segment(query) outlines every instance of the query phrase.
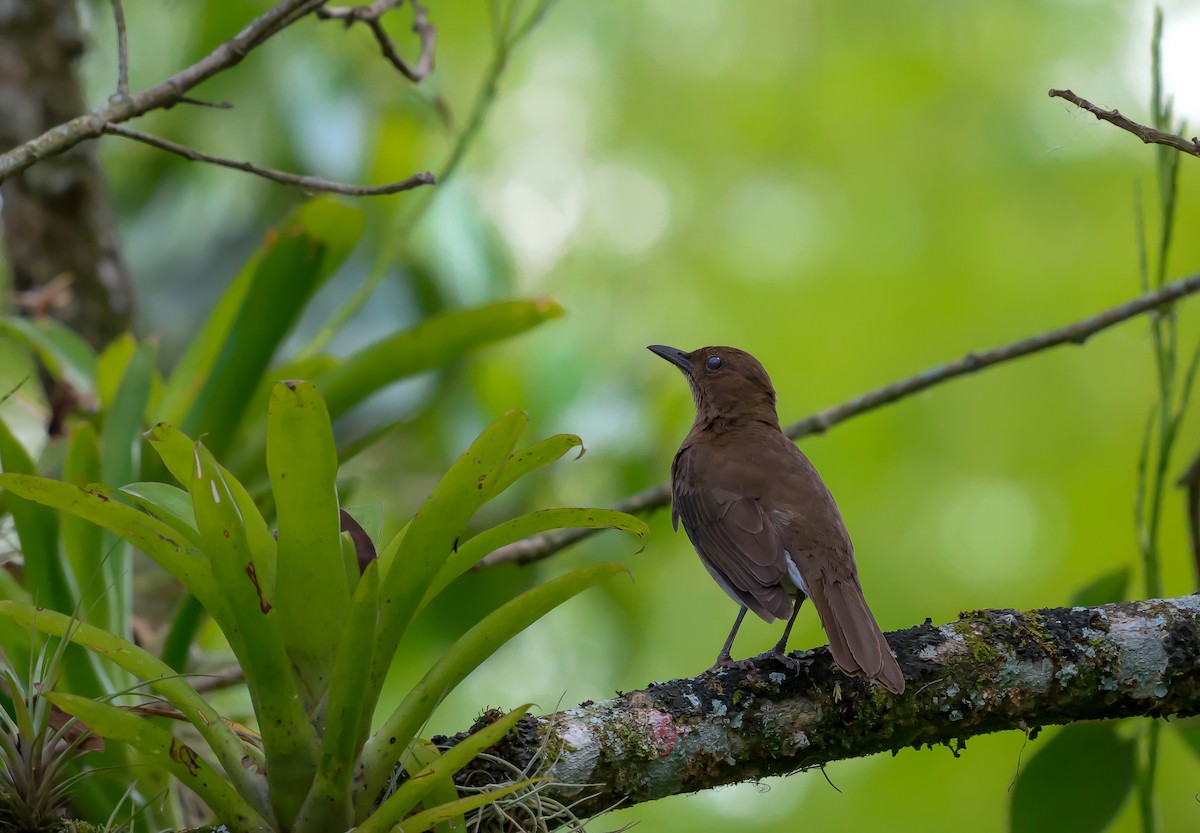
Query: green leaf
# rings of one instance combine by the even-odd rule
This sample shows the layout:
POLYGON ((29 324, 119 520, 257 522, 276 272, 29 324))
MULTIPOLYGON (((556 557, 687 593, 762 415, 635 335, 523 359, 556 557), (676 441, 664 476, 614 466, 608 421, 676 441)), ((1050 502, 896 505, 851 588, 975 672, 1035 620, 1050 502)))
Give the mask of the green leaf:
MULTIPOLYGON (((277 546, 274 535, 248 491, 225 467, 219 468, 233 495, 244 524, 251 548, 254 553, 259 584, 268 595, 274 594, 277 546)), ((195 459, 195 442, 177 429, 165 423, 158 423, 145 436, 174 478, 187 489, 194 475, 195 459)))
POLYGON ((57 613, 11 602, 0 602, 0 616, 22 625, 59 638, 63 637, 147 682, 153 690, 178 710, 206 741, 225 771, 227 777, 260 813, 269 814, 264 782, 244 766, 245 748, 235 732, 189 683, 161 661, 134 644, 103 630, 57 613))
POLYGON ((126 332, 109 344, 98 357, 96 372, 96 393, 101 410, 106 411, 111 408, 116 398, 117 392, 130 361, 137 349, 137 342, 132 333, 126 332))
MULTIPOLYGON (((404 819, 402 828, 405 833, 425 833, 437 825, 455 819, 460 819, 465 814, 510 794, 539 783, 545 779, 528 779, 448 802, 435 804, 432 808, 410 816, 404 819)), ((464 829, 456 826, 450 829, 464 829)))
POLYGON ((191 748, 151 722, 108 704, 71 694, 54 692, 46 695, 47 699, 67 713, 76 717, 97 735, 127 743, 145 755, 156 765, 166 769, 205 802, 228 828, 235 833, 271 833, 271 826, 217 773, 191 748))
POLYGON ((252 396, 271 359, 314 293, 343 261, 362 232, 363 214, 326 197, 307 202, 271 235, 266 250, 255 256, 226 292, 202 332, 189 349, 164 388, 159 410, 161 420, 181 424, 186 434, 205 434, 206 446, 221 454, 228 446, 252 396))
MULTIPOLYGON (((528 710, 531 706, 527 704, 514 710, 492 724, 476 732, 441 755, 429 765, 413 775, 382 803, 376 811, 360 823, 354 833, 383 833, 401 821, 443 778, 452 776, 469 763, 482 751, 488 748, 505 736, 528 710)), ((360 808, 360 817, 369 809, 373 797, 368 797, 360 808)))
POLYGON ((499 608, 480 621, 450 647, 369 740, 362 755, 368 794, 374 795, 403 750, 444 697, 469 674, 510 639, 559 605, 583 591, 624 570, 623 566, 610 562, 579 569, 529 590, 499 608))
POLYGON ((364 712, 371 653, 378 614, 378 562, 371 562, 359 581, 338 645, 330 681, 328 704, 317 772, 296 824, 295 833, 322 833, 327 830, 347 830, 353 823, 351 780, 358 754, 369 726, 371 715, 364 712))
POLYGON ((1197 757, 1200 757, 1200 718, 1194 717, 1179 719, 1172 719, 1169 724, 1174 727, 1183 741, 1197 757))
MULTIPOLYGON (((122 625, 110 603, 106 589, 111 573, 104 564, 104 530, 94 523, 70 514, 62 514, 60 519, 62 547, 75 582, 82 595, 81 611, 86 611, 86 618, 114 632, 122 625)), ((71 433, 68 440, 62 480, 82 488, 100 479, 100 450, 98 437, 92 424, 82 421, 71 433)))
POLYGON ((372 394, 395 381, 442 366, 476 349, 515 336, 562 314, 562 308, 554 301, 510 301, 472 309, 445 313, 429 318, 410 330, 401 332, 368 346, 351 356, 316 380, 331 414, 335 419, 372 394))
POLYGON ((325 695, 342 624, 350 604, 350 591, 341 551, 339 506, 336 487, 337 457, 328 412, 313 383, 282 382, 275 386, 269 405, 267 459, 278 519, 278 557, 274 598, 284 645, 302 680, 300 691, 309 710, 325 695))
POLYGON ((179 580, 202 600, 210 611, 223 609, 223 605, 207 561, 185 541, 181 543, 178 536, 170 526, 136 509, 113 500, 94 488, 83 488, 49 479, 20 474, 0 473, 0 486, 25 499, 72 514, 110 530, 149 556, 179 580))
POLYGON ((491 488, 527 422, 526 414, 510 410, 488 426, 451 467, 434 489, 411 522, 390 561, 383 561, 380 600, 381 610, 387 611, 379 626, 372 661, 371 688, 377 696, 398 645, 428 587, 452 550, 465 525, 490 494, 491 488))
POLYGON ((262 735, 267 760, 272 804, 283 828, 292 826, 315 772, 318 744, 316 733, 301 700, 296 680, 281 637, 278 615, 272 615, 271 599, 258 582, 255 557, 229 484, 209 450, 203 444, 195 444, 195 473, 189 485, 201 539, 230 614, 228 623, 217 618, 242 667, 262 735))
MULTIPOLYGON (((417 739, 409 745, 400 761, 400 765, 406 773, 415 773, 431 765, 442 754, 431 741, 417 739)), ((452 777, 442 777, 430 790, 422 800, 422 806, 436 810, 443 808, 459 800, 458 790, 452 777)), ((465 830, 465 819, 460 815, 453 815, 446 819, 438 819, 438 833, 452 833, 456 830, 465 830)), ((420 813, 406 818, 404 824, 406 829, 420 813)))
POLYGON ((142 435, 142 424, 153 385, 156 352, 151 342, 137 348, 127 365, 126 371, 119 384, 114 399, 105 415, 104 426, 101 434, 102 464, 100 481, 115 486, 122 486, 132 481, 140 466, 142 435))
POLYGON ((1015 833, 1098 833, 1108 828, 1130 793, 1135 777, 1135 743, 1118 736, 1114 722, 1099 723, 1078 723, 1065 726, 1036 752, 1018 775, 1012 792, 1009 830, 1015 833))
POLYGON ((54 378, 62 379, 83 393, 95 394, 97 362, 96 355, 83 338, 62 324, 52 319, 32 320, 12 316, 0 317, 0 335, 7 334, 23 344, 33 352, 54 378))
POLYGON ((421 603, 422 608, 455 579, 462 575, 487 555, 499 548, 532 535, 554 529, 571 528, 610 528, 632 533, 644 545, 649 536, 649 528, 643 521, 631 515, 613 510, 581 508, 561 508, 535 511, 511 520, 478 534, 460 546, 447 560, 427 591, 421 603))
POLYGON ((1104 574, 1078 589, 1073 595, 1070 602, 1071 607, 1091 607, 1125 600, 1131 571, 1130 567, 1126 565, 1104 574))
MULTIPOLYGON (((156 350, 151 342, 137 348, 127 365, 111 406, 106 413, 100 438, 101 456, 101 482, 114 486, 126 485, 134 480, 141 464, 142 424, 154 381, 156 350)), ((132 552, 126 544, 115 541, 106 554, 107 588, 108 602, 112 609, 116 632, 123 633, 127 631, 131 617, 133 586, 132 552)))
POLYGON ((514 452, 505 467, 492 492, 492 497, 497 496, 508 488, 518 479, 557 460, 573 448, 580 448, 579 457, 583 455, 583 442, 578 436, 569 434, 558 434, 514 452))
POLYGON ((115 491, 120 494, 127 497, 154 517, 169 525, 190 542, 198 547, 199 539, 191 497, 186 491, 168 484, 153 482, 139 482, 129 484, 115 491))
POLYGON ((0 475, 0 486, 8 489, 7 507, 12 516, 15 529, 20 542, 25 564, 25 584, 38 604, 64 612, 71 612, 76 606, 77 591, 59 550, 59 531, 58 516, 35 498, 13 485, 18 482, 40 480, 31 476, 35 469, 33 461, 4 422, 0 420, 0 467, 6 472, 0 475))

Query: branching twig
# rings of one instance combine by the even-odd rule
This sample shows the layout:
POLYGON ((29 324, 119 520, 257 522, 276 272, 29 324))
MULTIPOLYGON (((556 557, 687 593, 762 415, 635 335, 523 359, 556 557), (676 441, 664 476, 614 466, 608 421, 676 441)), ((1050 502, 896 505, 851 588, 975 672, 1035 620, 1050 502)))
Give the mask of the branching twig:
POLYGON ((980 610, 941 626, 923 625, 887 635, 909 685, 899 698, 859 679, 847 678, 834 668, 827 648, 791 654, 801 663, 798 674, 765 655, 745 670, 732 669, 664 683, 542 717, 529 717, 491 753, 523 763, 544 746, 556 755, 533 774, 550 778, 541 796, 566 804, 586 796, 572 811, 584 817, 619 802, 624 806, 770 775, 786 774, 840 760, 937 744, 961 746, 966 739, 998 731, 1137 715, 1182 716, 1200 712, 1200 665, 1196 660, 1196 635, 1200 626, 1200 597, 1120 603, 1088 608, 1055 608, 1032 611, 980 610))
POLYGON ((1048 93, 1050 97, 1063 99, 1092 114, 1099 120, 1106 121, 1140 138, 1144 143, 1165 145, 1187 154, 1200 157, 1200 138, 1186 139, 1180 136, 1137 123, 1122 114, 1116 109, 1106 110, 1078 96, 1070 90, 1051 89, 1048 93))
POLYGON ((0 155, 0 183, 28 168, 40 160, 63 152, 85 141, 102 135, 107 125, 120 123, 179 102, 187 92, 202 82, 240 62, 247 54, 294 21, 321 6, 325 0, 282 0, 204 58, 160 83, 138 93, 118 97, 102 109, 70 120, 0 155))
POLYGON ((403 75, 415 84, 427 77, 433 69, 436 29, 428 20, 427 9, 417 0, 410 0, 413 11, 412 31, 420 37, 421 49, 417 64, 411 68, 399 55, 392 40, 383 27, 381 19, 385 13, 403 4, 404 0, 377 0, 367 5, 343 7, 323 7, 317 9, 316 16, 323 20, 342 20, 347 27, 356 22, 366 23, 379 45, 384 57, 403 75))
POLYGON ((242 162, 203 153, 164 139, 119 125, 110 123, 104 126, 104 133, 122 136, 183 157, 191 161, 198 161, 242 171, 282 184, 310 190, 353 196, 372 196, 393 194, 436 183, 434 175, 428 172, 418 173, 404 180, 377 186, 361 186, 332 182, 316 176, 300 175, 264 168, 248 162, 242 162))
POLYGON ((111 0, 116 29, 118 52, 118 71, 117 96, 129 96, 127 29, 122 0, 111 0))
MULTIPOLYGON (((794 439, 823 432, 850 418, 898 401, 950 380, 1067 343, 1083 344, 1090 336, 1137 316, 1162 307, 1200 290, 1200 275, 1193 275, 1088 318, 999 348, 967 355, 963 358, 896 382, 812 415, 786 427, 785 432, 794 439)), ((498 549, 480 562, 475 569, 511 562, 525 564, 543 559, 599 530, 573 529, 537 535, 498 549)), ((668 486, 660 485, 636 494, 614 507, 620 511, 637 514, 666 506, 670 499, 668 486)))

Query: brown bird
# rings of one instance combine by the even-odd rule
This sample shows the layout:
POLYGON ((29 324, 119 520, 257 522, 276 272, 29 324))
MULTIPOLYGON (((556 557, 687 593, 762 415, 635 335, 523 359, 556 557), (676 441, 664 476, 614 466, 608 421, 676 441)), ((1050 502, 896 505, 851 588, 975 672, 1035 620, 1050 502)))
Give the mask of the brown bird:
POLYGON ((742 607, 713 668, 731 665, 730 648, 748 609, 767 621, 788 620, 782 637, 770 653, 794 668, 797 662, 784 654, 788 637, 806 595, 812 598, 829 639, 834 662, 845 674, 875 680, 897 695, 905 690, 902 672, 866 602, 857 573, 853 547, 835 501, 808 459, 782 431, 776 411, 776 394, 765 368, 750 354, 730 347, 705 347, 689 352, 654 344, 647 349, 678 366, 690 384, 696 407, 696 419, 672 463, 672 522, 677 531, 680 519, 707 572, 742 607))

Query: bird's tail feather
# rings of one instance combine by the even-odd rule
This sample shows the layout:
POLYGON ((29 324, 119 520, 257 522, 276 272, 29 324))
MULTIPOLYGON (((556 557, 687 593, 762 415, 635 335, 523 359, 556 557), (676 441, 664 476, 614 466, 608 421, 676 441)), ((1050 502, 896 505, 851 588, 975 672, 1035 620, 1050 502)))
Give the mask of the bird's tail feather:
POLYGON ((809 583, 809 594, 818 610, 822 624, 830 640, 830 648, 836 665, 847 675, 865 677, 880 683, 895 694, 902 693, 905 685, 902 672, 856 581, 833 580, 809 583))

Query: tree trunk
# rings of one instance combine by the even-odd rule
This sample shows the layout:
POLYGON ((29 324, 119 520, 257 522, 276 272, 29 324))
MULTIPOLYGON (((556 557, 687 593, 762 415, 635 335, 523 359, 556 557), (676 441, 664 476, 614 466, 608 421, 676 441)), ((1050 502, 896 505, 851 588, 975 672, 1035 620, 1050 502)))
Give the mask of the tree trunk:
MULTIPOLYGON (((98 349, 130 326, 134 308, 134 294, 118 247, 114 220, 98 160, 96 142, 86 142, 10 178, 0 188, 5 243, 11 285, 18 291, 38 291, 57 279, 70 280, 70 300, 52 313, 98 349)), ((86 104, 74 63, 83 50, 74 0, 0 0, 0 152, 84 113, 86 104)))

